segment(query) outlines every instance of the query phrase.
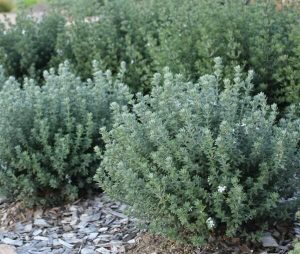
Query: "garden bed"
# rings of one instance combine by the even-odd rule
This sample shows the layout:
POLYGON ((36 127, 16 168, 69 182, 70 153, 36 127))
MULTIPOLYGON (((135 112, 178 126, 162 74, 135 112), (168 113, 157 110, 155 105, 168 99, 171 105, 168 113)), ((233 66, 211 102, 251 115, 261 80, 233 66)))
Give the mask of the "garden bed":
MULTIPOLYGON (((270 235, 261 242, 254 243, 244 242, 239 238, 219 238, 211 236, 207 245, 201 248, 178 244, 161 236, 155 236, 150 234, 143 230, 138 229, 136 219, 131 218, 124 214, 126 206, 120 203, 112 201, 105 195, 99 195, 99 196, 77 201, 73 203, 60 207, 56 207, 49 209, 26 209, 21 207, 19 203, 13 203, 3 202, 0 206, 0 254, 2 254, 1 250, 13 250, 12 254, 16 253, 21 254, 33 253, 38 254, 46 254, 50 253, 57 254, 67 253, 96 254, 117 254, 121 253, 136 254, 188 254, 265 253, 276 253, 281 254, 288 253, 293 247, 293 242, 296 232, 300 241, 300 225, 296 224, 294 226, 287 224, 274 225, 270 231, 270 235), (272 246, 267 246, 263 247, 263 244, 272 246)), ((3 252, 7 254, 11 252, 3 252)))

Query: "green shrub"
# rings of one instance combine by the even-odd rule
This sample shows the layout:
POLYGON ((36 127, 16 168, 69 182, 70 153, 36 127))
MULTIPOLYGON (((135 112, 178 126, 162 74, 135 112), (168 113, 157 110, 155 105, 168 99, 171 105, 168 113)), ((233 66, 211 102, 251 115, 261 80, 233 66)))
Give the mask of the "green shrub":
POLYGON ((126 86, 122 84, 121 77, 114 81, 110 72, 104 73, 97 71, 94 75, 94 79, 84 83, 69 71, 68 65, 64 64, 59 67, 58 75, 55 74, 53 69, 45 73, 45 84, 41 87, 37 86, 33 80, 26 79, 22 87, 15 79, 11 78, 6 81, 0 93, 0 190, 9 197, 23 201, 25 205, 29 206, 37 204, 52 205, 65 201, 71 201, 77 198, 79 194, 85 193, 93 188, 92 178, 95 172, 95 166, 99 163, 94 152, 94 146, 97 145, 101 147, 103 143, 99 137, 99 128, 104 126, 111 128, 111 116, 109 108, 111 102, 126 103, 131 97, 126 86))
POLYGON ((158 1, 114 0, 101 2, 102 6, 93 14, 100 18, 98 22, 85 23, 82 17, 63 35, 58 46, 59 52, 64 52, 59 56, 58 63, 66 58, 71 59, 80 75, 87 77, 91 72, 91 59, 101 60, 104 67, 116 71, 120 61, 127 61, 129 68, 126 82, 136 91, 150 91, 151 85, 147 81, 151 74, 168 65, 173 72, 185 74, 195 81, 202 74, 209 73, 212 69, 211 58, 221 56, 226 66, 225 72, 230 75, 234 66, 239 65, 247 71, 251 69, 257 70, 253 81, 255 94, 262 91, 267 95, 269 102, 277 102, 281 108, 291 103, 300 103, 299 49, 300 39, 299 33, 300 29, 299 8, 285 8, 280 11, 276 10, 274 1, 258 1, 254 4, 245 5, 244 1, 236 0, 227 1, 221 5, 220 1, 190 0, 183 1, 175 0, 158 1))
POLYGON ((27 8, 35 5, 38 4, 39 1, 37 0, 16 0, 16 1, 18 8, 27 8))
POLYGON ((4 67, 6 75, 10 76, 14 76, 19 80, 23 79, 25 76, 40 79, 44 70, 51 68, 49 63, 56 53, 56 43, 58 34, 64 30, 65 21, 63 17, 57 14, 46 15, 39 23, 26 15, 19 15, 15 25, 11 25, 8 30, 3 24, 0 27, 0 64, 4 67))
POLYGON ((96 15, 100 12, 103 5, 104 0, 87 0, 89 1, 83 0, 48 0, 49 3, 56 8, 61 11, 61 10, 69 15, 73 16, 79 16, 83 17, 96 15))
POLYGON ((151 60, 147 48, 147 34, 156 29, 154 22, 157 22, 154 16, 158 13, 151 14, 149 10, 145 8, 144 2, 138 3, 135 1, 120 0, 116 1, 106 1, 99 11, 97 16, 91 17, 90 22, 84 17, 75 17, 72 25, 66 28, 66 32, 60 35, 57 46, 57 51, 60 53, 54 61, 59 62, 69 58, 79 76, 86 78, 90 76, 92 67, 91 62, 95 59, 101 62, 103 68, 107 68, 113 71, 113 73, 117 72, 119 64, 122 60, 127 63, 127 68, 126 83, 135 91, 149 91, 149 82, 147 80, 151 72, 151 60))
POLYGON ((0 0, 0 13, 3 12, 9 12, 13 10, 14 6, 13 1, 11 0, 0 0))
POLYGON ((300 243, 298 242, 296 242, 294 246, 294 249, 293 250, 288 253, 290 254, 300 254, 300 243))
POLYGON ((158 39, 150 43, 151 55, 158 71, 165 66, 169 66, 172 71, 186 74, 195 79, 201 74, 209 73, 212 69, 211 58, 221 56, 229 74, 234 66, 240 65, 247 71, 253 68, 256 72, 254 79, 255 92, 263 91, 271 102, 276 102, 282 105, 300 102, 299 50, 300 40, 299 33, 300 29, 299 8, 285 8, 281 11, 277 11, 275 7, 275 1, 258 1, 254 4, 245 5, 244 1, 236 0, 225 1, 222 6, 219 1, 206 1, 190 0, 181 2, 169 0, 165 4, 171 14, 165 14, 165 22, 160 26, 158 39))
POLYGON ((158 74, 154 75, 153 83, 154 87, 150 95, 137 94, 137 101, 129 108, 113 103, 114 127, 109 131, 102 129, 102 136, 106 144, 102 162, 95 178, 99 184, 111 197, 129 204, 133 215, 149 223, 149 228, 156 232, 175 239, 195 244, 202 244, 211 232, 235 236, 247 229, 246 225, 259 226, 273 218, 284 218, 294 206, 294 201, 280 202, 280 199, 291 197, 298 190, 299 162, 300 121, 291 110, 286 118, 281 119, 277 122, 277 109, 275 104, 271 106, 267 104, 265 95, 261 93, 253 97, 251 96, 253 72, 249 72, 248 76, 244 79, 239 66, 235 70, 233 80, 222 78, 220 59, 216 59, 216 69, 213 75, 202 76, 197 83, 183 81, 182 75, 174 75, 166 70, 163 78, 158 74))
POLYGON ((299 6, 287 7, 277 12, 274 1, 257 0, 252 4, 245 4, 245 1, 237 0, 222 1, 218 0, 164 0, 105 0, 79 1, 67 0, 59 3, 71 21, 69 26, 65 26, 64 18, 50 15, 43 23, 26 22, 29 36, 21 36, 25 22, 20 18, 10 32, 0 33, 0 64, 3 64, 8 75, 14 75, 21 78, 25 76, 41 76, 43 70, 49 67, 56 67, 59 63, 68 59, 77 75, 85 79, 92 76, 92 60, 97 59, 104 68, 112 70, 113 74, 117 73, 120 61, 126 61, 128 68, 126 82, 132 90, 147 93, 151 90, 150 77, 156 72, 167 66, 174 72, 183 74, 195 82, 200 75, 212 72, 211 58, 221 56, 226 66, 225 72, 229 77, 233 75, 232 70, 238 64, 246 71, 252 69, 256 70, 253 93, 264 91, 270 103, 276 102, 281 109, 290 104, 300 102, 300 32, 299 6), (43 55, 45 48, 47 52, 43 55))

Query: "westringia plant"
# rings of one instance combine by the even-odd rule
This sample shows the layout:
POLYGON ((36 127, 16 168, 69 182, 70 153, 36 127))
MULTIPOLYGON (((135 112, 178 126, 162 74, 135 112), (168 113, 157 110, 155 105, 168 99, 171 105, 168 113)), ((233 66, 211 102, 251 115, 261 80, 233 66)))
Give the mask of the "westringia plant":
MULTIPOLYGON (((163 77, 157 73, 153 80, 154 87, 150 95, 144 96, 138 93, 136 102, 129 107, 122 107, 116 103, 112 104, 114 112, 114 128, 109 131, 102 129, 102 135, 106 144, 102 162, 95 178, 106 192, 115 199, 124 201, 130 205, 133 215, 149 223, 149 227, 155 232, 181 241, 198 245, 204 243, 210 233, 224 233, 228 236, 235 236, 241 233, 247 224, 259 225, 271 218, 278 218, 284 215, 285 208, 293 208, 293 201, 282 202, 295 194, 299 186, 300 152, 299 148, 300 132, 300 120, 295 117, 292 111, 284 118, 278 120, 276 105, 269 106, 263 93, 251 97, 253 71, 244 78, 239 67, 235 68, 235 76, 232 81, 222 77, 222 66, 220 59, 216 59, 215 74, 202 76, 197 83, 186 82, 181 75, 174 75, 166 70, 163 77)), ((102 155, 100 147, 97 152, 102 155)))
POLYGON ((117 79, 113 79, 110 72, 95 71, 94 78, 84 83, 70 72, 68 63, 60 65, 57 75, 53 69, 44 73, 45 83, 42 87, 36 85, 34 80, 26 80, 22 86, 13 77, 7 80, 0 91, 0 190, 10 197, 23 201, 25 205, 43 204, 52 205, 65 201, 71 201, 77 198, 79 194, 86 192, 93 188, 92 179, 99 161, 94 154, 94 146, 103 144, 99 135, 99 128, 104 126, 111 128, 111 115, 109 107, 111 102, 126 103, 131 97, 128 88, 122 84, 122 74, 117 79))

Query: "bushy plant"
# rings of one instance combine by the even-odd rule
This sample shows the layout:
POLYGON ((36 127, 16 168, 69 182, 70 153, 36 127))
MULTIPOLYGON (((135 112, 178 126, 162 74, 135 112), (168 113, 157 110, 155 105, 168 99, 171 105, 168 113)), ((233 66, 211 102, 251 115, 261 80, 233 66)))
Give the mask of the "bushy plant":
POLYGON ((117 1, 105 1, 105 4, 98 10, 97 15, 89 18, 85 17, 75 16, 72 24, 67 28, 65 33, 61 34, 58 40, 57 49, 59 53, 56 58, 56 62, 60 62, 65 59, 69 59, 73 64, 74 68, 80 76, 87 78, 91 75, 91 62, 95 59, 102 63, 103 68, 111 69, 113 73, 117 72, 119 64, 122 60, 127 63, 127 68, 126 83, 135 91, 149 91, 149 82, 147 83, 148 78, 151 72, 151 60, 147 48, 147 34, 157 29, 154 24, 156 21, 155 17, 156 13, 151 14, 149 10, 145 8, 144 2, 121 0, 117 1))
POLYGON ((300 254, 300 242, 297 241, 294 246, 294 249, 289 252, 289 254, 300 254))
POLYGON ((102 141, 99 135, 99 128, 104 126, 111 128, 111 116, 109 108, 111 102, 126 103, 131 97, 127 87, 121 83, 122 75, 114 81, 110 72, 96 71, 93 79, 84 83, 69 71, 68 63, 60 66, 57 75, 52 69, 44 74, 45 84, 41 87, 36 85, 35 81, 26 79, 23 85, 11 78, 6 81, 0 92, 0 190, 9 197, 22 201, 29 206, 37 204, 48 205, 54 205, 61 202, 74 200, 81 194, 93 189, 94 185, 92 181, 96 166, 99 162, 94 153, 94 145, 102 146, 102 141))
POLYGON ((35 0, 15 0, 15 1, 17 4, 18 8, 26 8, 31 7, 37 4, 39 4, 37 3, 41 1, 35 0))
POLYGON ((58 51, 63 52, 58 62, 67 57, 75 64, 75 68, 81 75, 86 76, 90 75, 91 66, 90 62, 93 57, 102 61, 104 66, 113 70, 117 69, 119 62, 125 60, 129 66, 127 81, 135 91, 149 91, 151 87, 149 82, 145 83, 153 72, 157 71, 168 65, 172 71, 182 73, 195 80, 202 74, 209 73, 213 68, 211 57, 221 56, 226 66, 226 74, 232 74, 233 66, 240 65, 244 70, 255 69, 256 73, 253 81, 255 94, 262 91, 266 94, 270 102, 277 102, 282 107, 300 101, 299 54, 300 31, 299 6, 286 7, 279 11, 276 8, 276 1, 256 1, 249 4, 239 0, 221 1, 190 0, 182 1, 172 0, 160 1, 156 0, 148 1, 129 0, 125 1, 101 1, 102 6, 95 14, 99 22, 85 22, 83 18, 70 27, 70 31, 66 32, 58 45, 58 51))
POLYGON ((261 0, 252 1, 230 0, 225 1, 215 0, 164 0, 105 0, 79 1, 67 0, 60 3, 63 15, 46 18, 45 24, 30 22, 19 19, 13 29, 0 33, 0 64, 4 65, 7 74, 19 77, 28 76, 39 76, 45 68, 57 66, 61 62, 68 59, 79 76, 87 78, 92 76, 92 60, 97 59, 104 68, 111 69, 113 73, 117 73, 120 61, 125 61, 128 66, 126 81, 133 91, 150 92, 152 74, 166 66, 170 67, 171 71, 184 74, 194 81, 201 75, 212 72, 211 58, 221 56, 226 66, 225 73, 232 76, 232 68, 238 64, 246 71, 252 69, 256 70, 253 93, 258 93, 262 91, 266 94, 269 102, 276 102, 281 109, 290 104, 300 102, 300 65, 300 33, 299 5, 285 6, 280 10, 276 9, 276 0, 267 1, 261 0), (68 19, 69 25, 65 27, 64 15, 68 19), (22 35, 22 30, 28 30, 27 36, 22 35))
POLYGON ((15 25, 11 24, 8 29, 4 24, 0 24, 0 63, 4 68, 7 76, 15 76, 18 80, 22 80, 26 76, 38 79, 42 78, 43 71, 51 67, 49 63, 56 53, 56 43, 58 34, 63 31, 65 23, 65 19, 60 15, 54 13, 44 16, 42 20, 38 21, 31 17, 21 14, 18 16, 15 25))
POLYGON ((0 13, 3 12, 9 12, 13 10, 14 6, 13 1, 11 0, 0 0, 0 13))
POLYGON ((299 33, 300 29, 299 6, 285 7, 280 11, 276 10, 276 1, 254 1, 250 4, 245 4, 245 1, 235 0, 224 1, 222 5, 219 1, 207 1, 189 0, 187 1, 166 1, 165 5, 171 14, 164 13, 166 21, 160 26, 158 39, 151 40, 149 52, 158 70, 165 66, 169 66, 175 72, 185 73, 193 78, 197 78, 199 74, 205 74, 212 70, 211 58, 221 56, 227 68, 226 73, 230 73, 233 66, 240 65, 244 70, 254 69, 256 73, 253 81, 255 92, 263 91, 271 102, 276 102, 283 106, 289 103, 300 103, 299 91, 300 87, 299 68, 299 48, 300 40, 299 33))
MULTIPOLYGON (((278 114, 276 105, 269 106, 263 93, 251 97, 253 72, 249 72, 248 76, 244 78, 240 67, 235 68, 233 81, 222 76, 220 59, 216 59, 216 68, 214 74, 201 76, 197 83, 185 81, 182 75, 173 75, 167 68, 163 76, 156 74, 153 79, 153 89, 150 95, 137 95, 136 101, 129 107, 123 107, 116 103, 112 104, 114 119, 114 128, 109 131, 102 129, 102 135, 106 144, 102 162, 95 178, 99 184, 111 197, 129 204, 133 215, 149 223, 149 228, 155 232, 183 241, 195 244, 202 244, 208 237, 210 233, 218 234, 224 233, 230 237, 251 229, 246 225, 253 225, 251 230, 274 218, 283 218, 299 199, 283 203, 283 199, 293 196, 299 187, 300 152, 299 148, 300 134, 300 121, 292 111, 284 118, 277 121, 278 114)), ((102 149, 97 149, 100 155, 102 149)))
POLYGON ((104 0, 88 0, 90 1, 82 0, 48 0, 48 1, 51 5, 59 10, 61 10, 71 16, 75 17, 82 16, 80 17, 93 16, 99 14, 103 5, 104 0))

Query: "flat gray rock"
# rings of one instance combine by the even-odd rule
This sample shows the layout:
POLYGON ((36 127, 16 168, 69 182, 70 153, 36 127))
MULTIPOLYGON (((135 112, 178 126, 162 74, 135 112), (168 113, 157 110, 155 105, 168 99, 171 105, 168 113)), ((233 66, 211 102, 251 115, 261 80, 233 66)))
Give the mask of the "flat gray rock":
POLYGON ((3 196, 0 195, 0 205, 6 202, 7 200, 7 198, 3 196))
POLYGON ((261 239, 261 240, 263 247, 277 247, 279 246, 275 238, 270 234, 265 234, 261 239))
POLYGON ((81 254, 95 254, 95 248, 93 247, 85 247, 87 248, 83 248, 81 251, 81 254))
POLYGON ((47 223, 45 219, 37 219, 34 221, 34 225, 40 227, 51 227, 50 224, 47 223))
POLYGON ((23 245, 23 241, 19 240, 14 240, 9 238, 5 238, 3 239, 2 240, 2 241, 4 244, 16 246, 21 246, 23 245))
POLYGON ((15 247, 8 245, 4 244, 0 244, 0 254, 17 254, 16 251, 15 247))

